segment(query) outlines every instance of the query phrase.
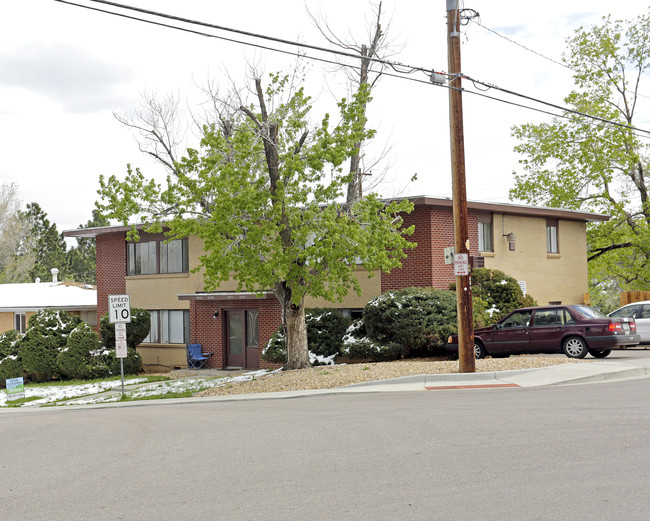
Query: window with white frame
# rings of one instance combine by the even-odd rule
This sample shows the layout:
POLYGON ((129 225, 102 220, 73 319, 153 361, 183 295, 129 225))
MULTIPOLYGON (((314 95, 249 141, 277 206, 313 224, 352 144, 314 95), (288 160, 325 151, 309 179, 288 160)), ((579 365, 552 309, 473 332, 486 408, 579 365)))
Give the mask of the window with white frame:
POLYGON ((493 238, 492 213, 487 213, 478 215, 478 249, 482 252, 490 252, 494 251, 493 244, 493 238))
POLYGON ((24 313, 14 313, 14 329, 18 332, 22 334, 26 333, 26 314, 24 313))
POLYGON ((143 343, 155 343, 186 344, 190 342, 190 315, 189 310, 150 310, 151 325, 149 334, 143 341, 143 343))
POLYGON ((128 275, 135 275, 165 273, 187 273, 189 270, 189 264, 188 243, 187 239, 177 239, 166 242, 164 238, 159 240, 144 241, 127 244, 127 257, 128 275))
POLYGON ((547 253, 559 253, 558 240, 558 223, 557 219, 547 219, 546 226, 546 233, 547 253))

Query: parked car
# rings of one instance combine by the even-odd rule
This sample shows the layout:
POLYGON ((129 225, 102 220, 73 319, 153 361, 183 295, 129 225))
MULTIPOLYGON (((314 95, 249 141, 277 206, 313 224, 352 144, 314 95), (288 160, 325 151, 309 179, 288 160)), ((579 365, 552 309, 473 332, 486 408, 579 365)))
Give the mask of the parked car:
MULTIPOLYGON (((482 328, 474 330, 474 349, 477 360, 491 354, 494 358, 514 354, 541 353, 562 353, 571 358, 584 358, 588 353, 597 358, 603 358, 609 355, 612 349, 632 347, 639 344, 640 338, 637 332, 634 317, 608 317, 590 307, 582 305, 561 305, 523 308, 515 310, 491 327, 482 328)), ((446 347, 448 351, 458 353, 458 336, 454 335, 449 337, 446 347)))
POLYGON ((650 301, 640 301, 626 305, 608 314, 609 317, 627 317, 634 318, 637 326, 637 333, 640 337, 640 344, 650 344, 650 301))

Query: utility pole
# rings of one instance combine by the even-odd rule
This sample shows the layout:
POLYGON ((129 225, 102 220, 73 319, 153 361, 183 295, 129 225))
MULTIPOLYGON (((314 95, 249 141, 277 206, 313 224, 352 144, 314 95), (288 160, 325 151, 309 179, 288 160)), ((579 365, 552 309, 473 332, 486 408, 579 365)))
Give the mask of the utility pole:
MULTIPOLYGON (((466 194, 463 121, 461 79, 460 36, 460 12, 458 8, 459 0, 446 0, 448 33, 448 65, 450 78, 449 87, 451 160, 452 172, 452 190, 455 254, 464 254, 465 263, 469 258, 468 214, 466 194)), ((472 300, 469 272, 462 270, 466 274, 457 274, 456 279, 456 286, 458 329, 459 372, 464 373, 475 372, 475 363, 472 300)))

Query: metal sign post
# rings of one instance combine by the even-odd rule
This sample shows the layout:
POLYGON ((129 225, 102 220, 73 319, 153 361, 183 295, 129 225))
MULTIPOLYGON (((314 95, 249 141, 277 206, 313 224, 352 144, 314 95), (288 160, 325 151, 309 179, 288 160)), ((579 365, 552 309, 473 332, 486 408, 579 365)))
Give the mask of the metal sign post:
POLYGON ((125 357, 126 359, 128 353, 127 349, 126 334, 126 323, 116 323, 115 326, 116 350, 116 357, 120 358, 121 376, 122 392, 122 396, 124 396, 124 372, 123 361, 125 357))
POLYGON ((131 323, 130 299, 129 295, 108 295, 109 305, 109 322, 115 324, 116 352, 116 357, 120 358, 121 378, 122 398, 124 395, 124 370, 123 361, 128 355, 126 338, 126 323, 131 323))

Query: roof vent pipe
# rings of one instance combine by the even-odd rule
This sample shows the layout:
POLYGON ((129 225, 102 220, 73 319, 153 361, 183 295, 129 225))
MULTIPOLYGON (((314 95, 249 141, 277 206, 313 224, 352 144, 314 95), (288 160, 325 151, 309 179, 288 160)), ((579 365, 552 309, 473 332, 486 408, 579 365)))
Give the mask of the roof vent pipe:
POLYGON ((51 269, 52 277, 52 282, 54 283, 58 282, 58 275, 59 271, 57 268, 53 268, 51 269))

